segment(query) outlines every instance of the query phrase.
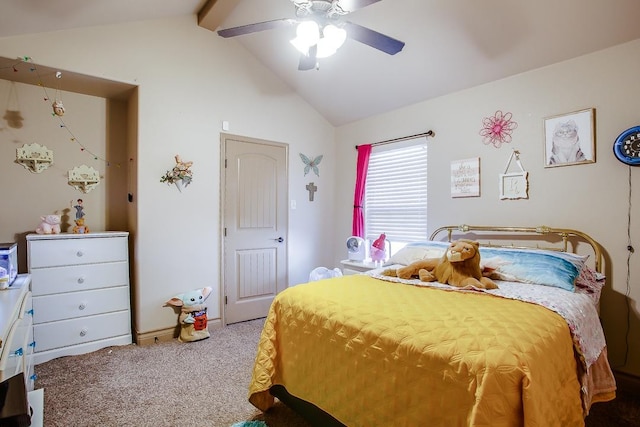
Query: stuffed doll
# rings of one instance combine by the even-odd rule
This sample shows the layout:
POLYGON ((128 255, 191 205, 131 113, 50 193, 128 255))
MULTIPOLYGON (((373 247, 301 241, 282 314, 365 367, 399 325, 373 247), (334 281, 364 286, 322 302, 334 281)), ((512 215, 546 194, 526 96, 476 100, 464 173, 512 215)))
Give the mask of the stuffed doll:
POLYGON ((181 342, 191 342, 209 338, 210 334, 207 328, 207 307, 203 304, 212 291, 212 287, 205 287, 203 288, 194 290, 175 296, 165 303, 165 306, 170 305, 176 307, 180 307, 181 311, 179 317, 180 333, 178 339, 181 342))

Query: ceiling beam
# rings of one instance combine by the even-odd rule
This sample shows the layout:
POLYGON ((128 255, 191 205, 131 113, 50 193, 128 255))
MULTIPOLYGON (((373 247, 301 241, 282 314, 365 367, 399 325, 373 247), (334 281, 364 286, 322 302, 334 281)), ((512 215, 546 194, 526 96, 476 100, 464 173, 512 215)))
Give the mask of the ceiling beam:
POLYGON ((207 0, 207 1, 199 12, 198 15, 198 25, 209 30, 214 31, 219 27, 224 20, 228 17, 235 7, 239 4, 241 0, 207 0))

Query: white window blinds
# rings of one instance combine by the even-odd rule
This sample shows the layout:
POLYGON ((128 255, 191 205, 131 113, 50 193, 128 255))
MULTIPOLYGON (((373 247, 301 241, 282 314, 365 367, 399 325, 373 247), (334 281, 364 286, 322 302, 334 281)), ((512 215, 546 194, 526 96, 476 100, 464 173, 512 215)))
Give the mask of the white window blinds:
POLYGON ((401 146, 389 145, 373 148, 370 158, 366 184, 364 209, 366 238, 373 241, 383 232, 391 242, 410 242, 427 240, 427 145, 422 139, 401 146))

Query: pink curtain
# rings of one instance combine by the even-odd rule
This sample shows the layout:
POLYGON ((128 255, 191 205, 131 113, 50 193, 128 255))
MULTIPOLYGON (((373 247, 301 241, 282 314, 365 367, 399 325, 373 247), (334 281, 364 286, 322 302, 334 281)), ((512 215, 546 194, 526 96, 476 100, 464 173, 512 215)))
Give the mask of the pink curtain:
POLYGON ((354 205, 353 216, 352 235, 364 238, 364 218, 362 205, 363 201, 368 167, 372 146, 369 144, 357 146, 358 153, 357 160, 357 171, 354 196, 354 205))

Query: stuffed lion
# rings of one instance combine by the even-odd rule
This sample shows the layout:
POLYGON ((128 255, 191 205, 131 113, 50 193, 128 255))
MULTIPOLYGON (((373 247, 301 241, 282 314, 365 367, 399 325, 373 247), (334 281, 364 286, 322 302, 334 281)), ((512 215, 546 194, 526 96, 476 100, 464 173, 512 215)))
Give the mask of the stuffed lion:
POLYGON ((495 289, 499 287, 489 278, 483 276, 480 266, 479 242, 462 239, 451 243, 442 258, 429 258, 417 261, 396 270, 391 269, 383 271, 383 275, 405 279, 418 278, 422 281, 427 282, 435 281, 457 287, 471 286, 484 289, 495 289))

